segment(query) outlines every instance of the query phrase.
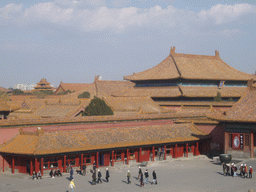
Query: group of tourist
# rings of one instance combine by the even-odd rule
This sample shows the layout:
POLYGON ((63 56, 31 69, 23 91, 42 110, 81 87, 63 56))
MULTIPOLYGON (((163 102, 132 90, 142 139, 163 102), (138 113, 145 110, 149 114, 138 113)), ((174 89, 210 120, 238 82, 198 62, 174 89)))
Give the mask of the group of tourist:
MULTIPOLYGON (((144 184, 148 184, 149 182, 148 180, 149 176, 148 169, 146 169, 145 173, 144 171, 144 175, 143 177, 143 173, 141 167, 139 167, 138 175, 137 180, 140 180, 140 187, 144 186, 144 184), (144 181, 144 176, 145 176, 145 180, 144 181)), ((151 184, 157 184, 157 179, 155 169, 152 173, 153 180, 152 180, 151 184)), ((131 174, 129 170, 128 169, 127 176, 127 184, 130 184, 131 183, 130 178, 131 178, 131 174)))
POLYGON ((60 177, 62 177, 62 173, 61 173, 60 169, 54 170, 54 172, 52 168, 49 174, 51 178, 60 177))
MULTIPOLYGON (((94 162, 93 166, 93 170, 91 170, 92 174, 92 185, 96 185, 96 183, 102 183, 102 178, 101 180, 102 176, 101 172, 98 168, 98 172, 96 173, 96 164, 94 162), (97 173, 98 178, 98 181, 96 177, 96 176, 97 173)), ((106 182, 109 182, 109 178, 110 176, 108 168, 106 168, 106 171, 105 176, 106 182)))
MULTIPOLYGON (((228 175, 231 176, 236 177, 237 175, 238 168, 237 167, 234 163, 229 164, 223 163, 223 175, 228 176, 228 175)), ((249 170, 246 164, 241 164, 239 168, 240 173, 238 174, 243 178, 252 178, 252 173, 253 171, 252 166, 249 166, 249 170)))
POLYGON ((38 178, 42 179, 42 175, 40 171, 39 170, 37 174, 34 170, 32 174, 32 179, 35 180, 36 179, 40 179, 38 178))

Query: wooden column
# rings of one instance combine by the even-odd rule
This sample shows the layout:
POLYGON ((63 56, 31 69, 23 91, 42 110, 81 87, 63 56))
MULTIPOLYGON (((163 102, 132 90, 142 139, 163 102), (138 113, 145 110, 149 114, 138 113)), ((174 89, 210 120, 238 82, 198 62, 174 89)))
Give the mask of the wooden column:
POLYGON ((177 158, 177 144, 175 144, 174 153, 174 158, 177 158))
POLYGON ((152 150, 152 152, 153 156, 152 154, 153 158, 153 162, 154 161, 155 155, 155 150, 153 145, 152 150))
POLYGON ((3 173, 4 171, 4 156, 2 154, 3 162, 3 173))
POLYGON ((37 173, 39 169, 37 158, 35 158, 35 172, 37 173))
POLYGON ((164 160, 166 160, 166 145, 164 145, 164 160))
POLYGON ((14 173, 15 164, 14 157, 12 154, 12 173, 14 173))
POLYGON ((41 173, 43 177, 43 158, 41 158, 41 173))
POLYGON ((61 171, 62 172, 63 172, 62 161, 62 157, 60 155, 58 158, 58 167, 61 171))
POLYGON ((122 151, 121 154, 121 159, 123 162, 124 165, 124 151, 122 151))
POLYGON ((191 147, 191 150, 193 154, 193 156, 195 156, 194 147, 194 143, 191 147))
POLYGON ((99 156, 98 158, 99 152, 96 152, 96 168, 100 167, 99 166, 98 164, 99 156))
POLYGON ((196 150, 195 151, 197 157, 199 154, 199 144, 200 143, 196 142, 196 150))
POLYGON ((64 155, 64 169, 63 167, 64 170, 62 171, 66 173, 66 155, 64 155))
POLYGON ((127 149, 127 165, 129 165, 129 149, 127 149))
POLYGON ((33 171, 33 169, 32 158, 30 158, 30 175, 32 175, 33 171))
POLYGON ((112 149, 112 166, 114 166, 114 160, 115 162, 114 157, 114 151, 112 149))
POLYGON ((224 139, 225 137, 224 142, 224 153, 228 153, 227 152, 229 145, 229 133, 225 132, 224 135, 224 139))
POLYGON ((83 166, 83 154, 81 154, 81 170, 83 166))
POLYGON ((253 130, 250 130, 250 157, 253 158, 254 158, 254 139, 253 130))
POLYGON ((188 157, 188 143, 186 143, 186 157, 188 157))
POLYGON ((141 160, 142 148, 140 148, 139 151, 139 156, 138 159, 139 157, 139 162, 141 162, 141 160))

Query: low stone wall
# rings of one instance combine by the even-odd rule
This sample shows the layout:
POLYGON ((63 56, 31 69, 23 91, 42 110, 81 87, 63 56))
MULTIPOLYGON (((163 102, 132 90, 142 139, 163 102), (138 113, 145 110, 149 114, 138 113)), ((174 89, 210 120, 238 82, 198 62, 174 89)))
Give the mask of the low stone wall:
POLYGON ((225 151, 227 152, 225 153, 230 154, 233 156, 231 157, 240 158, 250 158, 250 152, 248 151, 241 151, 229 150, 225 151))

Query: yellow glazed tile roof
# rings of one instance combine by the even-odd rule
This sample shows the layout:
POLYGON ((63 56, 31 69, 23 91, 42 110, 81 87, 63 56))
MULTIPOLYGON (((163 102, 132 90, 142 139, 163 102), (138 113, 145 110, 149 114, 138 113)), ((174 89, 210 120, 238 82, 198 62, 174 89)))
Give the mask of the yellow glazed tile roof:
POLYGON ((213 80, 240 80, 247 81, 256 76, 247 74, 237 70, 233 68, 224 62, 219 56, 218 50, 215 52, 215 56, 197 55, 187 54, 175 53, 175 46, 171 50, 170 55, 157 65, 145 71, 133 74, 129 76, 125 76, 124 79, 133 81, 148 80, 161 80, 182 78, 185 79, 213 80))
POLYGON ((207 134, 201 131, 193 124, 166 124, 164 125, 138 126, 136 127, 109 128, 99 129, 90 129, 67 131, 36 133, 26 133, 22 132, 11 140, 5 143, 0 146, 0 152, 6 153, 44 155, 45 154, 66 153, 71 152, 104 149, 123 147, 147 145, 155 144, 192 141, 197 141, 201 137, 207 134))

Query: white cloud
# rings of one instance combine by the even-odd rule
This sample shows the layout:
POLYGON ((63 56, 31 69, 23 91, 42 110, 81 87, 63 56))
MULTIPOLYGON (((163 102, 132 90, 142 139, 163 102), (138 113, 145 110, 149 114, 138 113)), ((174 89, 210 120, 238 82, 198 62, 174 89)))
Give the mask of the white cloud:
MULTIPOLYGON (((219 4, 208 10, 203 10, 198 13, 191 11, 179 9, 172 6, 169 6, 164 9, 159 6, 143 9, 134 7, 118 8, 107 8, 105 5, 107 1, 101 0, 78 0, 74 1, 66 0, 54 0, 56 1, 36 4, 26 9, 16 18, 18 22, 27 22, 44 21, 62 25, 75 27, 83 31, 97 31, 110 30, 120 32, 132 27, 142 27, 157 28, 161 27, 166 28, 179 28, 183 32, 188 32, 190 26, 195 25, 203 26, 208 23, 213 24, 220 24, 226 22, 232 21, 238 18, 242 15, 253 13, 255 16, 255 6, 247 4, 225 5, 219 4), (93 9, 88 8, 87 5, 93 5, 93 9)), ((16 7, 17 11, 21 12, 22 6, 14 4, 9 4, 4 9, 11 6, 16 7)))
POLYGON ((245 15, 251 13, 256 13, 255 8, 255 6, 247 4, 226 5, 219 4, 214 6, 209 10, 203 10, 200 12, 198 14, 199 17, 205 20, 210 19, 210 18, 214 20, 216 24, 220 24, 226 22, 234 20, 243 15, 245 15))

